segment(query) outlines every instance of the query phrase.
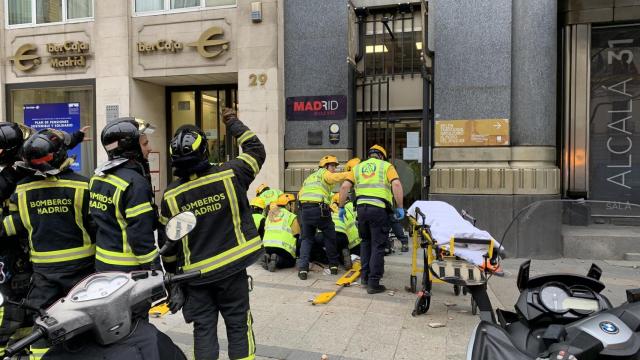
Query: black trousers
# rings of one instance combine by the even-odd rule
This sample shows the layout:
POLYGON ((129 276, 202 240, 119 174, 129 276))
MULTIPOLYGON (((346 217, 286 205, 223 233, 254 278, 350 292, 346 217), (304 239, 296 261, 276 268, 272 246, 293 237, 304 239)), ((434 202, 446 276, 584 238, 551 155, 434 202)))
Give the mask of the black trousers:
POLYGON ((294 267, 296 263, 296 259, 288 252, 282 248, 270 247, 265 247, 265 252, 269 255, 274 254, 278 254, 278 259, 276 265, 277 268, 281 269, 294 267))
POLYGON ((370 205, 359 205, 357 209, 358 217, 358 228, 360 236, 362 240, 360 246, 361 263, 362 267, 361 272, 361 277, 367 281, 369 286, 374 286, 378 285, 384 273, 384 257, 385 249, 388 243, 388 239, 390 227, 388 213, 386 209, 370 205))
POLYGON ((328 260, 330 266, 338 266, 339 262, 339 255, 336 248, 336 237, 335 226, 332 220, 331 211, 328 207, 323 208, 316 206, 303 205, 299 214, 301 221, 301 244, 300 257, 298 261, 298 268, 301 270, 309 270, 309 264, 312 250, 315 239, 316 233, 318 229, 322 232, 328 260))
POLYGON ((183 287, 186 298, 183 310, 183 315, 187 323, 194 322, 194 348, 195 360, 216 360, 219 356, 219 346, 217 332, 218 314, 221 314, 225 322, 229 347, 228 352, 230 360, 252 357, 255 353, 255 340, 252 328, 253 319, 250 311, 249 298, 248 277, 245 269, 223 280, 200 285, 187 285, 183 287))

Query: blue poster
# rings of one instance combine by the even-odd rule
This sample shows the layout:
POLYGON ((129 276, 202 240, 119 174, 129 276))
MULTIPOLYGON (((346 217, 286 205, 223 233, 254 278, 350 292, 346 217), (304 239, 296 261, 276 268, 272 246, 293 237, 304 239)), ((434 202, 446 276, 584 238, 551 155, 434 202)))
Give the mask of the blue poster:
MULTIPOLYGON (((36 130, 51 128, 64 131, 70 134, 80 130, 80 103, 76 102, 70 103, 27 104, 23 106, 24 116, 24 124, 36 130)), ((68 151, 68 157, 75 156, 76 161, 72 164, 71 169, 77 172, 81 172, 81 144, 68 151)))

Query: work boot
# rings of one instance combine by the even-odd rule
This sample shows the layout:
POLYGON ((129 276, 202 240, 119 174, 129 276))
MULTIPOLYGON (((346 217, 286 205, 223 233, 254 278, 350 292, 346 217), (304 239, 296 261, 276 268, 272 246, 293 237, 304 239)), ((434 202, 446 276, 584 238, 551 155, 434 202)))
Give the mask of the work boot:
POLYGON ((278 255, 274 253, 275 254, 271 254, 270 259, 268 263, 268 271, 271 272, 275 272, 278 259, 278 255))
POLYGON ((263 268, 263 269, 267 270, 268 268, 269 258, 269 254, 265 253, 261 256, 260 264, 263 268))
POLYGON ((408 252, 409 250, 408 244, 404 243, 403 243, 401 248, 401 252, 408 252))
POLYGON ((344 266, 346 270, 351 270, 352 266, 351 256, 350 253, 349 249, 345 248, 343 249, 342 250, 342 255, 344 266))
POLYGON ((381 293, 386 291, 386 287, 383 285, 377 284, 379 285, 369 285, 367 289, 367 293, 370 294, 374 294, 381 293))
POLYGON ((298 272, 298 276, 300 280, 307 280, 308 273, 309 272, 305 270, 301 270, 298 272))
POLYGON ((334 265, 335 266, 330 266, 330 271, 331 275, 337 275, 338 273, 338 267, 334 265))

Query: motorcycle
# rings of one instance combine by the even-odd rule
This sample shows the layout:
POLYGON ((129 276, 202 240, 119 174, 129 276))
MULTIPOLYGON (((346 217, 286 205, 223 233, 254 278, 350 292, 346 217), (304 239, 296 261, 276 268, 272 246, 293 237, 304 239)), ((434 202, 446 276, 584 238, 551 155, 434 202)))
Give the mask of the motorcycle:
MULTIPOLYGON (((626 299, 613 292, 621 304, 613 304, 603 292, 606 284, 601 281, 602 269, 594 263, 586 274, 536 272, 532 270, 533 261, 527 260, 520 265, 515 285, 519 292, 513 311, 494 309, 487 293, 487 285, 493 274, 485 271, 483 276, 470 280, 459 276, 442 279, 467 288, 480 312, 480 321, 472 332, 467 349, 467 360, 543 360, 640 359, 640 289, 626 289, 626 299)), ((506 250, 525 244, 532 246, 542 243, 550 250, 557 252, 556 257, 588 257, 588 250, 601 245, 604 240, 596 241, 599 232, 611 233, 629 231, 637 233, 640 226, 640 206, 629 203, 583 200, 544 200, 533 203, 519 211, 504 232, 499 242, 506 250)), ((484 259, 499 264, 500 258, 490 259, 484 259)), ((437 276, 437 271, 432 268, 432 273, 437 276)), ((465 260, 451 260, 461 262, 465 260)))
MULTIPOLYGON (((76 285, 68 294, 46 309, 35 309, 24 302, 13 302, 0 295, 0 306, 5 302, 24 307, 39 314, 36 318, 34 327, 30 334, 7 347, 1 358, 8 360, 20 353, 41 339, 45 339, 51 348, 42 359, 95 359, 178 360, 186 359, 185 355, 171 340, 168 336, 159 331, 142 316, 136 316, 136 309, 147 311, 150 303, 164 298, 170 285, 186 281, 201 276, 199 271, 175 275, 164 275, 161 271, 153 269, 146 271, 97 273, 89 276, 76 285)), ((177 242, 192 231, 196 225, 196 216, 190 212, 183 212, 170 219, 165 228, 168 241, 159 252, 161 256, 177 242)))

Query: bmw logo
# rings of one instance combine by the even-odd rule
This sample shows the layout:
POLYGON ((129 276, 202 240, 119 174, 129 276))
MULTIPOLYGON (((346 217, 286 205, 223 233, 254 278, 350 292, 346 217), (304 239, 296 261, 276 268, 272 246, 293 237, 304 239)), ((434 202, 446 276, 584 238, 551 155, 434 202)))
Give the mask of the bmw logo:
POLYGON ((619 332, 619 328, 613 323, 609 321, 604 321, 599 323, 599 326, 601 330, 608 334, 616 334, 619 332))

